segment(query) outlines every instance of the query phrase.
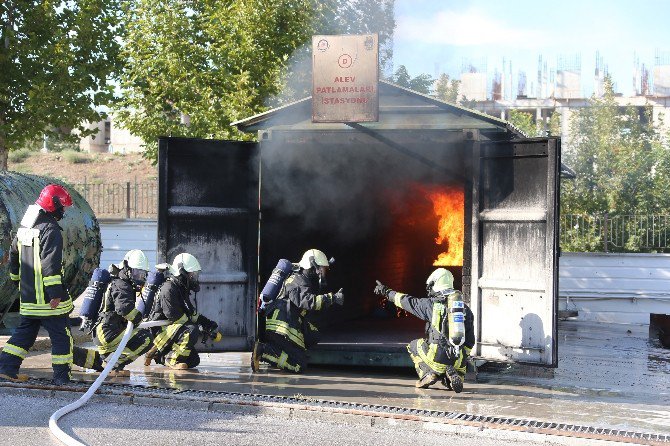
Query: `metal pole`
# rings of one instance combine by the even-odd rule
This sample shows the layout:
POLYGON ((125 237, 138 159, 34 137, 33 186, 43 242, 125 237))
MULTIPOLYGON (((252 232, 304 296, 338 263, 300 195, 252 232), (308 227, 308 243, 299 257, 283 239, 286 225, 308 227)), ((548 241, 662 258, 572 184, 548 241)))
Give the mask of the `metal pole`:
POLYGON ((607 241, 608 237, 607 230, 607 222, 609 215, 609 213, 605 212, 605 220, 603 223, 603 244, 605 248, 605 252, 607 252, 607 241))
POLYGON ((126 218, 129 219, 130 219, 130 182, 127 182, 126 185, 126 218))

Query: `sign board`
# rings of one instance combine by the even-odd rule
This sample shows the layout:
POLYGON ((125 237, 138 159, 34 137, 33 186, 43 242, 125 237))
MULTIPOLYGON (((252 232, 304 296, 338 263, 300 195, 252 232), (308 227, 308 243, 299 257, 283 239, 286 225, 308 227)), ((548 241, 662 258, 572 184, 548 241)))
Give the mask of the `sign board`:
POLYGON ((378 34, 369 34, 365 35, 313 35, 313 59, 312 122, 361 122, 378 121, 379 100, 378 95, 378 34))

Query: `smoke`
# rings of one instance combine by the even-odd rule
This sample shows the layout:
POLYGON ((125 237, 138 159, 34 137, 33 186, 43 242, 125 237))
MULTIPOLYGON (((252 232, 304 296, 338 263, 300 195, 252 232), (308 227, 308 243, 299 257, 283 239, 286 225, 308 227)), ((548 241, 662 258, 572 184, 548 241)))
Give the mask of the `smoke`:
POLYGON ((270 210, 276 215, 292 218, 302 231, 313 231, 334 236, 339 240, 353 242, 376 235, 391 223, 395 212, 402 211, 407 202, 428 199, 417 194, 416 184, 444 184, 445 177, 451 177, 445 157, 449 151, 419 153, 416 147, 381 137, 381 141, 359 130, 345 130, 335 132, 321 131, 281 133, 273 132, 272 140, 261 142, 262 174, 262 208, 270 210))

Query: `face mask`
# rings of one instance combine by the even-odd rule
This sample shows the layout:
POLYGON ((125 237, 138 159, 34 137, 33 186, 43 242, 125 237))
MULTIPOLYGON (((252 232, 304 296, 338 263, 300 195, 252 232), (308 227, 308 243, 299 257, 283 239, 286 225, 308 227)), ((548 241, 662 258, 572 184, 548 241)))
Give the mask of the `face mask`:
POLYGON ((134 283, 135 285, 139 287, 143 286, 146 281, 147 273, 149 273, 145 270, 134 268, 132 269, 131 270, 131 279, 134 283))
POLYGON ((197 293, 198 292, 200 291, 199 276, 199 271, 195 271, 197 272, 192 272, 187 274, 187 278, 189 286, 189 289, 197 293))

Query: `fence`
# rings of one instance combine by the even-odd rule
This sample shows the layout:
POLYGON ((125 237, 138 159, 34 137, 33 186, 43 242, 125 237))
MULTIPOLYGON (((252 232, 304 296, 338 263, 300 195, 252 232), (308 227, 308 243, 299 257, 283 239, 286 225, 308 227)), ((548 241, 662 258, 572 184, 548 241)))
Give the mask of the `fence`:
POLYGON ((601 215, 580 215, 570 214, 562 215, 560 221, 560 243, 562 251, 579 252, 670 252, 670 215, 610 215, 606 213, 601 215))
POLYGON ((72 185, 87 201, 98 218, 156 218, 158 206, 157 183, 125 182, 127 183, 105 183, 101 184, 81 183, 72 185))

